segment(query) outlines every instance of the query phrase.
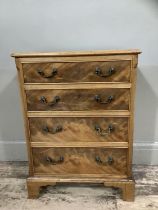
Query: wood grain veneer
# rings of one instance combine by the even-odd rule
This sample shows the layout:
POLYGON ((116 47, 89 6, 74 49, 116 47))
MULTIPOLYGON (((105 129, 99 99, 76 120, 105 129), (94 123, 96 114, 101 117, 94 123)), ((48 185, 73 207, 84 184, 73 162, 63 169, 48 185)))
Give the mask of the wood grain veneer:
POLYGON ((69 117, 51 118, 40 118, 30 117, 29 119, 30 129, 30 137, 31 141, 36 142, 46 142, 59 143, 64 144, 62 143, 85 142, 128 142, 128 118, 120 118, 122 117, 115 118, 101 117, 103 118, 97 117, 91 117, 87 118, 79 117, 73 118, 69 117))
POLYGON ((93 110, 128 110, 129 108, 129 102, 130 96, 129 89, 109 89, 111 88, 103 89, 99 89, 97 88, 93 90, 77 90, 74 89, 72 90, 28 90, 26 91, 27 101, 28 110, 31 111, 43 111, 48 110, 46 111, 52 110, 65 111, 69 110, 72 111, 93 110), (103 103, 102 103, 96 100, 95 96, 99 96, 103 103), (56 104, 52 103, 58 95, 59 101, 58 100, 56 104), (112 96, 113 98, 112 100, 108 102, 108 97, 112 96), (41 101, 41 97, 45 97, 46 101, 41 101), (107 100, 107 103, 103 104, 106 102, 107 100))
POLYGON ((81 81, 86 82, 112 82, 110 81, 117 82, 129 82, 130 76, 131 62, 129 61, 116 61, 110 62, 106 61, 108 62, 87 62, 69 63, 71 62, 63 63, 34 63, 29 64, 25 63, 23 64, 24 80, 25 83, 58 83, 79 82, 81 81), (114 68, 114 71, 110 77, 103 77, 96 74, 96 70, 99 69, 103 75, 108 74, 108 72, 110 68, 114 68), (51 78, 51 75, 54 68, 56 72, 51 78), (44 75, 44 77, 42 76, 37 72, 41 71, 44 75))
POLYGON ((48 175, 48 176, 56 174, 56 175, 69 174, 69 175, 74 174, 94 174, 92 175, 98 174, 102 175, 106 177, 111 175, 115 176, 116 175, 127 175, 127 153, 126 149, 115 149, 95 148, 33 148, 34 169, 34 173, 40 175, 48 175), (113 157, 112 163, 108 163, 108 158, 113 157), (63 158, 63 162, 57 163, 61 157, 63 158), (100 158, 102 162, 97 162, 96 157, 100 158), (51 162, 52 159, 55 162, 51 162))

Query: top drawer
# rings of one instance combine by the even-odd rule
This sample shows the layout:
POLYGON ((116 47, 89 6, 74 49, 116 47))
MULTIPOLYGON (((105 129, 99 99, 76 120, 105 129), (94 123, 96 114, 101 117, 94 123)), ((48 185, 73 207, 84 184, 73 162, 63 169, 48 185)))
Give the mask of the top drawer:
POLYGON ((81 82, 129 82, 130 78, 131 61, 129 60, 124 60, 126 61, 122 61, 88 62, 71 62, 61 63, 57 62, 45 63, 28 63, 23 64, 23 68, 24 80, 25 83, 58 83, 81 82))

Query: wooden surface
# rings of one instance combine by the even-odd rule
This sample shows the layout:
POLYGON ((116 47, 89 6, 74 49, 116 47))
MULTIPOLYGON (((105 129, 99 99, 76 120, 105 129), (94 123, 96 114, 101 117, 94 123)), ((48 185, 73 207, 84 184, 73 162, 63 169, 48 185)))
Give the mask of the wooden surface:
POLYGON ((82 83, 78 82, 76 83, 25 83, 24 85, 24 89, 27 90, 41 90, 47 89, 45 90, 54 89, 65 89, 63 90, 68 89, 66 90, 78 89, 82 90, 83 89, 90 89, 107 88, 116 88, 120 89, 125 88, 131 88, 131 83, 127 83, 113 82, 107 82, 105 83, 99 82, 91 83, 93 82, 86 83, 88 82, 82 83))
POLYGON ((32 90, 26 91, 27 99, 28 110, 31 111, 47 111, 51 110, 66 111, 70 110, 74 111, 91 110, 128 110, 129 108, 129 97, 130 97, 128 89, 112 89, 108 88, 110 89, 81 90, 32 90), (96 94, 97 95, 101 98, 102 102, 105 102, 109 99, 107 98, 111 96, 114 98, 111 102, 104 104, 101 103, 96 101, 95 98, 96 94), (61 99, 55 105, 51 105, 51 103, 57 95, 61 99), (41 97, 45 97, 47 101, 45 104, 40 101, 41 97))
POLYGON ((25 83, 58 83, 79 82, 81 81, 84 82, 128 82, 130 78, 130 74, 131 62, 129 61, 114 61, 112 62, 85 62, 79 63, 81 62, 71 63, 41 63, 27 64, 23 64, 24 80, 25 83), (96 72, 96 68, 99 68, 101 75, 97 75, 96 72), (110 76, 109 71, 112 68, 114 68, 114 72, 110 76), (52 75, 53 69, 55 69, 57 73, 53 74, 52 75), (38 71, 41 71, 43 75, 39 74, 38 71))
POLYGON ((133 148, 133 141, 134 125, 134 112, 135 98, 136 82, 136 76, 137 72, 136 71, 138 60, 138 55, 134 55, 133 57, 132 64, 132 68, 133 66, 131 73, 131 81, 132 85, 130 89, 130 101, 131 117, 129 119, 129 125, 128 129, 129 133, 129 146, 127 159, 128 161, 128 175, 129 177, 132 176, 132 164, 133 148))
POLYGON ((54 174, 59 175, 70 174, 68 175, 75 174, 104 174, 104 176, 113 175, 111 176, 120 175, 126 175, 127 169, 127 164, 126 159, 127 151, 126 149, 122 149, 88 148, 33 148, 34 166, 34 173, 39 175, 40 174, 50 175, 54 174), (97 163, 95 159, 97 158, 95 157, 100 157, 101 161, 103 161, 103 163, 97 163), (110 164, 107 162, 109 157, 113 158, 113 162, 114 163, 110 164), (46 160, 49 158, 58 163, 54 164, 46 160), (58 162, 61 156, 62 157, 64 158, 63 162, 59 163, 58 162))
POLYGON ((23 84, 24 84, 23 76, 22 71, 22 66, 18 59, 16 58, 15 60, 17 69, 19 85, 20 92, 21 98, 22 108, 24 120, 24 126, 26 139, 27 151, 28 155, 29 171, 29 176, 33 176, 33 170, 32 157, 32 153, 29 136, 29 130, 27 114, 27 108, 26 95, 25 93, 23 84))
POLYGON ((34 142, 45 142, 58 143, 65 144, 63 143, 90 142, 128 142, 128 118, 101 118, 95 117, 97 118, 82 118, 84 117, 78 118, 64 118, 29 118, 30 136, 30 140, 34 142))
POLYGON ((97 177, 93 178, 92 177, 82 178, 83 177, 60 178, 60 175, 59 178, 55 177, 48 177, 42 178, 44 177, 38 177, 36 178, 32 177, 27 179, 28 197, 29 198, 36 198, 39 196, 40 188, 43 186, 47 186, 51 185, 54 186, 58 183, 62 182, 66 183, 69 182, 74 183, 72 182, 79 183, 100 183, 104 184, 105 187, 109 187, 120 188, 122 192, 122 199, 125 201, 134 201, 135 187, 135 183, 133 179, 113 179, 101 177, 97 177))
POLYGON ((89 56, 91 55, 69 56, 50 56, 44 57, 46 56, 40 57, 20 57, 18 58, 22 65, 27 64, 47 63, 75 63, 80 62, 78 63, 96 62, 113 62, 120 61, 124 62, 125 61, 130 61, 130 63, 133 59, 133 55, 131 54, 125 54, 119 55, 121 54, 117 54, 113 55, 97 55, 89 56))
POLYGON ((87 148, 91 147, 100 148, 128 148, 128 142, 100 142, 84 141, 76 141, 70 142, 70 141, 62 143, 63 142, 54 142, 46 141, 48 142, 44 141, 46 142, 39 141, 35 141, 33 142, 32 140, 31 145, 33 147, 38 147, 36 148, 43 147, 57 147, 55 148, 61 147, 59 148, 64 147, 62 148, 69 147, 82 147, 87 148))
POLYGON ((126 110, 122 111, 118 110, 98 110, 96 111, 93 110, 89 111, 72 111, 53 111, 28 111, 27 114, 28 117, 110 117, 108 116, 116 117, 120 117, 118 116, 125 117, 130 116, 131 114, 130 112, 126 110))
POLYGON ((137 68, 139 50, 120 50, 115 51, 101 51, 38 53, 15 53, 11 55, 16 58, 16 62, 23 102, 26 135, 29 160, 29 177, 27 181, 29 198, 35 198, 38 194, 41 186, 45 186, 49 184, 55 185, 58 182, 90 182, 102 183, 106 186, 112 186, 121 188, 123 193, 123 199, 129 201, 134 201, 134 184, 131 167, 132 159, 134 117, 134 98, 136 82, 136 66, 137 68), (111 67, 115 69, 111 75, 110 71, 111 67), (113 126, 111 130, 109 132, 109 126, 113 126), (55 100, 57 95, 59 100, 55 100), (107 99, 112 96, 112 100, 107 99))
POLYGON ((101 50, 85 51, 73 51, 57 52, 35 52, 23 53, 25 52, 21 53, 12 53, 11 56, 14 57, 43 57, 47 56, 45 57, 54 56, 70 56, 89 55, 93 56, 94 55, 113 55, 120 54, 118 55, 127 54, 139 54, 142 52, 138 49, 132 49, 134 50, 128 49, 130 50, 101 50))

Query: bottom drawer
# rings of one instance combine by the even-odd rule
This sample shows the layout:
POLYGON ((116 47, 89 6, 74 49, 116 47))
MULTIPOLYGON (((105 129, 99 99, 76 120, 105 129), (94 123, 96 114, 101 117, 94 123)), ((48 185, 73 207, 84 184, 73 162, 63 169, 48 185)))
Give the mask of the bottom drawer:
POLYGON ((112 176, 125 175, 127 174, 127 149, 109 148, 108 149, 104 148, 85 148, 81 147, 71 148, 45 148, 32 148, 33 155, 34 173, 44 175, 62 175, 93 174, 108 175, 112 176))

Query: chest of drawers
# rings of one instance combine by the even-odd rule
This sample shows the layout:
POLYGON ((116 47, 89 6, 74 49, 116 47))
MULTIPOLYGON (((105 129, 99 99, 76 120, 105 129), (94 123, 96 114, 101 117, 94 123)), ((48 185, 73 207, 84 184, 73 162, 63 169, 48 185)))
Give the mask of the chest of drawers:
POLYGON ((27 145, 29 165, 29 178, 27 179, 28 195, 29 198, 37 198, 41 186, 54 185, 60 182, 93 183, 102 183, 106 186, 117 187, 122 189, 123 199, 129 201, 134 201, 134 181, 132 177, 132 168, 133 126, 134 98, 136 78, 136 70, 139 50, 118 50, 114 51, 65 52, 41 53, 16 53, 12 54, 15 59, 18 72, 23 108, 27 145))

